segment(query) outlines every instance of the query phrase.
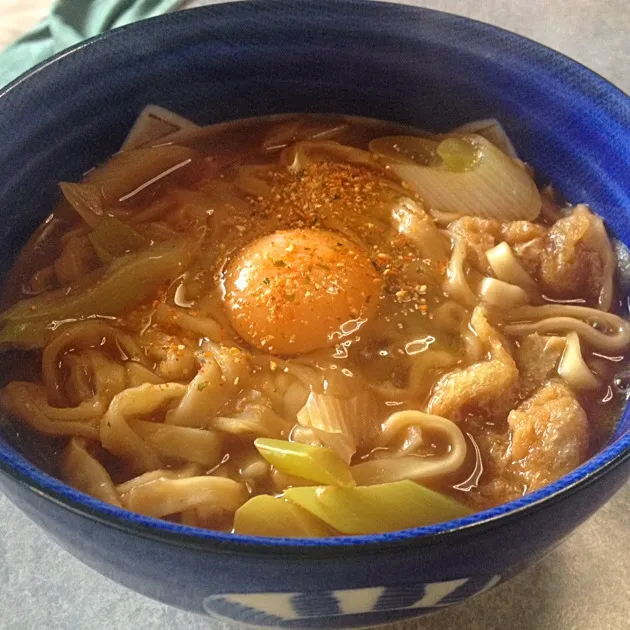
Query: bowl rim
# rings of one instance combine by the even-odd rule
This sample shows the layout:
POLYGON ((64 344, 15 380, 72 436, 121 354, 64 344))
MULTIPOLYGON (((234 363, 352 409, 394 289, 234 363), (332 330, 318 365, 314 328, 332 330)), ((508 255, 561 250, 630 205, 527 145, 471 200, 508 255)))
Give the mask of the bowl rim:
MULTIPOLYGON (((341 553, 380 553, 410 546, 433 545, 456 538, 469 536, 502 526, 568 498, 607 475, 630 460, 630 432, 629 430, 577 468, 553 483, 513 501, 459 519, 422 527, 378 534, 311 539, 276 538, 240 535, 185 526, 133 513, 107 504, 76 490, 37 468, 16 451, 0 450, 0 470, 20 486, 44 499, 87 519, 122 531, 128 534, 198 551, 226 553, 286 554, 320 558, 341 553)), ((598 106, 615 118, 619 117, 621 104, 630 100, 624 92, 595 72, 569 57, 533 40, 493 25, 454 14, 412 5, 366 0, 301 0, 300 7, 316 6, 330 12, 350 9, 354 5, 366 10, 382 11, 384 6, 390 11, 408 12, 415 17, 424 16, 452 27, 461 26, 494 37, 490 44, 500 49, 503 39, 520 40, 529 55, 542 54, 562 63, 564 67, 579 71, 586 84, 586 92, 600 91, 598 106), (606 100, 602 104, 602 91, 606 100)), ((284 11, 289 5, 294 13, 297 6, 290 0, 251 0, 247 2, 229 2, 204 6, 168 14, 121 27, 89 39, 63 51, 37 65, 0 89, 0 99, 53 64, 63 63, 63 59, 102 41, 149 29, 159 29, 164 24, 184 23, 202 13, 210 17, 222 12, 256 11, 262 4, 266 10, 284 11)), ((626 115, 623 120, 630 129, 630 116, 626 115)), ((630 410, 627 404, 622 413, 628 414, 630 410)))

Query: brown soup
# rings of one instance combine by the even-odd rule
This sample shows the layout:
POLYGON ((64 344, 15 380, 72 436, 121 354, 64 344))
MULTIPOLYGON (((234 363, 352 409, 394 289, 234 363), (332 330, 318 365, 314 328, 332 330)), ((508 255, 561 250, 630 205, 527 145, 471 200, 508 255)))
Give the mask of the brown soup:
POLYGON ((344 116, 290 115, 193 128, 120 152, 76 183, 61 183, 62 200, 24 248, 5 283, 0 333, 2 372, 11 376, 0 394, 0 403, 12 419, 5 428, 34 462, 86 493, 130 510, 199 527, 273 536, 317 536, 381 532, 446 520, 517 498, 563 476, 604 445, 626 398, 615 382, 626 367, 630 332, 615 284, 616 257, 601 219, 583 204, 571 207, 558 200, 550 187, 538 191, 530 168, 519 161, 499 124, 488 120, 439 136, 389 123, 344 116))

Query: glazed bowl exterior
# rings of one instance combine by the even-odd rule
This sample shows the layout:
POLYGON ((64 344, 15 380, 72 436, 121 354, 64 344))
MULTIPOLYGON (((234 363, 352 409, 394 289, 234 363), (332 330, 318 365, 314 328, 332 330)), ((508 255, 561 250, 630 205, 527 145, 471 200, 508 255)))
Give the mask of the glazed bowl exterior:
MULTIPOLYGON (((442 131, 473 119, 495 117, 502 121, 522 157, 573 202, 587 202, 602 215, 618 240, 630 245, 630 198, 627 175, 630 170, 630 99, 595 74, 555 52, 510 33, 474 21, 419 8, 366 1, 253 0, 186 11, 120 29, 61 54, 16 80, 0 93, 0 273, 5 274, 22 243, 52 208, 58 180, 71 180, 116 151, 139 111, 148 103, 159 104, 203 124, 279 112, 338 112, 392 120, 442 131)), ((77 492, 34 467, 0 434, 0 485, 8 497, 69 552, 109 578, 158 600, 199 613, 266 627, 327 628, 363 627, 414 617, 466 599, 507 579, 539 559, 610 498, 630 476, 630 418, 626 410, 606 448, 575 471, 546 488, 508 504, 457 521, 390 534, 317 540, 259 539, 198 530, 125 512, 77 492)))

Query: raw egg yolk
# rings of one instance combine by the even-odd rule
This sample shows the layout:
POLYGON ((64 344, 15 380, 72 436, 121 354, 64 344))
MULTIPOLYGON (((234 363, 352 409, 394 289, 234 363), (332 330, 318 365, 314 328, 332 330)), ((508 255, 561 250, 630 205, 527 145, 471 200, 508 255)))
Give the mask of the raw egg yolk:
POLYGON ((366 254, 356 244, 336 233, 315 229, 297 229, 276 232, 255 241, 241 250, 228 266, 225 278, 225 299, 231 323, 238 334, 246 341, 264 351, 279 354, 296 354, 308 352, 338 343, 345 337, 354 333, 376 312, 381 285, 380 278, 366 254))

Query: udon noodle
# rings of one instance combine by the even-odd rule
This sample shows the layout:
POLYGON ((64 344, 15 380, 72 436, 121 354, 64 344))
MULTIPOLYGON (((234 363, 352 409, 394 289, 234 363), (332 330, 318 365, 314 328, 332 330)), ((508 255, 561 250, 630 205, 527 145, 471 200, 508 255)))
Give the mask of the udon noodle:
POLYGON ((5 431, 30 458, 72 486, 114 506, 187 525, 247 534, 300 537, 361 534, 401 529, 460 517, 539 489, 581 464, 607 440, 626 394, 620 383, 630 342, 630 328, 615 283, 616 257, 602 220, 585 205, 564 205, 550 187, 540 190, 497 121, 479 121, 440 136, 380 121, 341 116, 287 115, 200 127, 161 109, 149 107, 141 117, 118 153, 75 183, 61 183, 61 201, 21 252, 6 282, 0 334, 4 373, 11 377, 0 392, 5 431))

